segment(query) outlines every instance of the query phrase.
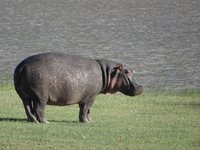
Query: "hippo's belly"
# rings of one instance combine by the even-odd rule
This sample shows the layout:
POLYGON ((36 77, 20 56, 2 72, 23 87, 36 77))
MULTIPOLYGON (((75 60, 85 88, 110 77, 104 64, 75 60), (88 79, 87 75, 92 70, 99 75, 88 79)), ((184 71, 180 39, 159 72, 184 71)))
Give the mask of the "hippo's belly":
POLYGON ((90 69, 80 68, 76 68, 76 66, 73 67, 75 68, 70 68, 71 70, 67 72, 65 71, 60 70, 60 73, 56 75, 51 76, 51 79, 47 80, 49 81, 49 91, 48 89, 49 98, 47 104, 50 105, 56 105, 61 106, 75 104, 87 101, 87 99, 97 95, 101 91, 102 87, 102 73, 99 65, 97 64, 90 65, 90 69))

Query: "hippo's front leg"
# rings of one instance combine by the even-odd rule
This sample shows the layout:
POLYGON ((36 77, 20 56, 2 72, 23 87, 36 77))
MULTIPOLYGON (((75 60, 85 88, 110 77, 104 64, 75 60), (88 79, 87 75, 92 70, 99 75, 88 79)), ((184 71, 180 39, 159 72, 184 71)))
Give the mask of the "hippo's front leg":
POLYGON ((89 123, 91 120, 90 116, 89 118, 90 110, 90 109, 92 105, 94 102, 94 98, 91 99, 86 102, 79 104, 80 111, 79 112, 79 121, 83 123, 89 123))

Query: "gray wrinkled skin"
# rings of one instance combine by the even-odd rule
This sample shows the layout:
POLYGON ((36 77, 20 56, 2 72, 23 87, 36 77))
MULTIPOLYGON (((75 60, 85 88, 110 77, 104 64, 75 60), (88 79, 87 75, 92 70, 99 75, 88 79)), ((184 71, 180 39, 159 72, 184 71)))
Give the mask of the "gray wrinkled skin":
POLYGON ((21 98, 27 115, 28 121, 33 122, 47 123, 44 112, 46 104, 49 105, 54 105, 61 106, 75 104, 79 104, 80 109, 79 114, 79 121, 86 123, 91 121, 89 116, 90 112, 90 108, 92 105, 96 96, 101 93, 114 93, 118 91, 130 96, 139 95, 142 91, 142 87, 136 84, 134 88, 131 83, 131 79, 125 74, 123 69, 116 68, 117 64, 106 60, 95 60, 83 58, 76 56, 54 53, 45 53, 36 55, 29 57, 20 63, 16 68, 14 74, 14 80, 15 88, 17 92, 21 98))

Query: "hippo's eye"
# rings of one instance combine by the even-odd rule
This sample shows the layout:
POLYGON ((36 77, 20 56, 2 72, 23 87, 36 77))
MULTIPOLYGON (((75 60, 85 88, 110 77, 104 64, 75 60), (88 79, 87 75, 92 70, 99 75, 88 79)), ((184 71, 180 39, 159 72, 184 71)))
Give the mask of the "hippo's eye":
POLYGON ((124 73, 127 74, 131 74, 132 72, 132 70, 128 69, 124 70, 124 73))
POLYGON ((125 68, 124 73, 130 75, 128 74, 133 74, 134 72, 134 71, 130 69, 126 69, 125 68))

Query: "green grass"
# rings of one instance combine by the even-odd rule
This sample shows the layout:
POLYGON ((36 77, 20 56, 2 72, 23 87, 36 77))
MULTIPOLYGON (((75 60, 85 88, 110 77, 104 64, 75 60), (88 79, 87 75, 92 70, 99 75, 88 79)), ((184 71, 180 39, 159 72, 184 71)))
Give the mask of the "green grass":
POLYGON ((41 124, 27 123, 23 107, 21 101, 15 92, 12 86, 2 86, 0 89, 0 150, 28 150, 48 149, 52 150, 56 149, 65 150, 82 149, 80 150, 102 149, 113 150, 117 149, 156 150, 193 150, 200 149, 200 92, 188 91, 180 93, 145 93, 137 97, 128 97, 120 94, 110 95, 110 94, 98 96, 92 108, 92 117, 94 122, 89 124, 83 124, 78 122, 78 106, 76 105, 60 107, 47 106, 46 115, 51 124, 41 124))

